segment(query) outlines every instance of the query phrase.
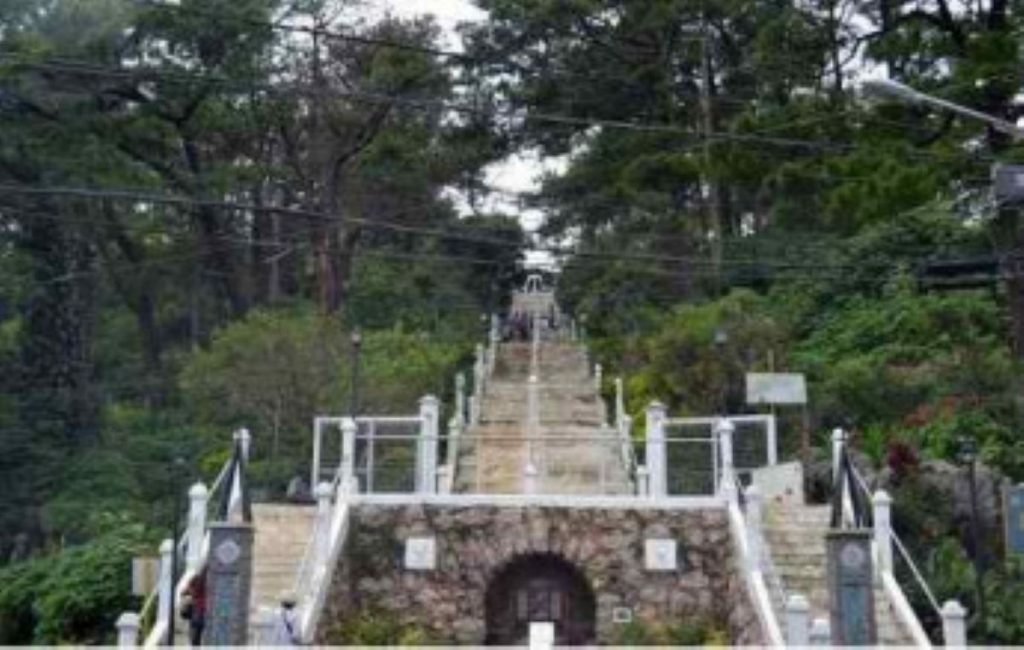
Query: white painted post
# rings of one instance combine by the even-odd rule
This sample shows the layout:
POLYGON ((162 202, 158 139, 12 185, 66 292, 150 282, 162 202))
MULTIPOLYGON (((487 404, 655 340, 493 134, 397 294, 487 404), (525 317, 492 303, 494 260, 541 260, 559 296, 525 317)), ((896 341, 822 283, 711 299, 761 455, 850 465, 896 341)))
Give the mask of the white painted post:
POLYGON ((650 474, 645 464, 637 467, 636 475, 637 477, 637 496, 645 497, 650 495, 650 474))
POLYGON ((352 480, 355 476, 355 455, 356 439, 358 428, 355 419, 347 417, 342 419, 341 428, 341 448, 342 452, 341 465, 341 475, 343 481, 352 480))
POLYGON ((486 374, 486 357, 484 345, 478 342, 475 347, 474 382, 475 392, 478 396, 483 394, 486 374))
POLYGON ((654 400, 647 408, 646 437, 646 464, 649 475, 649 495, 654 498, 664 497, 667 493, 666 443, 664 432, 664 422, 667 408, 661 403, 654 400))
POLYGON ((234 441, 241 441, 242 455, 244 460, 248 461, 250 456, 251 436, 250 431, 246 428, 240 428, 234 432, 233 437, 234 441))
POLYGON ((570 338, 573 343, 575 343, 579 341, 576 319, 574 318, 570 320, 570 338))
POLYGON ((893 554, 891 534, 891 511, 892 497, 884 490, 877 490, 873 496, 873 508, 874 538, 877 556, 876 561, 876 573, 893 572, 893 554))
POLYGON ((754 485, 750 485, 745 489, 746 511, 746 524, 748 539, 750 570, 757 570, 761 569, 762 551, 762 496, 759 489, 754 485))
POLYGON ((460 421, 465 421, 467 417, 466 410, 465 384, 466 378, 464 372, 458 372, 455 378, 455 415, 460 421))
POLYGON ((621 377, 616 377, 614 380, 615 392, 615 404, 614 425, 617 428, 621 428, 621 424, 622 418, 626 416, 624 405, 624 396, 623 381, 621 377))
POLYGON ((419 466, 417 488, 417 492, 421 494, 436 494, 436 475, 437 465, 439 404, 437 398, 432 395, 427 395, 420 399, 420 414, 422 421, 420 432, 417 457, 419 466))
POLYGON ((766 422, 767 452, 767 465, 772 466, 778 464, 777 424, 775 414, 770 414, 766 422))
POLYGON ((173 585, 172 568, 173 540, 164 538, 159 548, 160 559, 158 580, 157 603, 157 615, 156 624, 162 624, 165 630, 169 628, 171 616, 171 605, 173 585))
POLYGON ((448 465, 441 465, 436 470, 437 493, 443 495, 451 494, 452 490, 451 480, 449 478, 452 472, 452 467, 448 465))
POLYGON ((271 647, 275 645, 274 632, 278 617, 278 611, 273 608, 265 606, 260 606, 254 618, 252 632, 254 640, 254 644, 258 647, 271 647))
POLYGON ((206 529, 206 520, 208 496, 208 490, 202 482, 197 482, 189 490, 189 498, 190 502, 186 535, 187 541, 187 549, 186 564, 188 571, 199 572, 203 561, 203 548, 206 529))
POLYGON ((318 416, 314 418, 313 435, 313 453, 312 464, 310 470, 310 486, 316 485, 321 462, 322 448, 322 436, 323 418, 318 416))
POLYGON ((117 646, 121 648, 133 648, 137 646, 140 621, 138 614, 133 612, 123 612, 116 622, 117 634, 117 646))
POLYGON ((601 364, 595 364, 594 369, 594 379, 595 389, 599 394, 602 390, 603 378, 603 369, 601 364))
POLYGON ((845 432, 840 427, 833 430, 831 438, 832 444, 832 468, 833 484, 837 484, 839 473, 840 456, 846 437, 845 432))
POLYGON ((734 472, 733 467, 734 463, 733 438, 735 430, 735 426, 732 421, 726 418, 720 418, 715 422, 714 429, 721 457, 720 476, 715 478, 719 490, 725 485, 734 483, 734 472))
POLYGON ((948 647, 958 647, 965 648, 967 644, 965 623, 967 614, 966 610, 957 600, 948 600, 943 605, 941 611, 943 630, 943 635, 944 645, 948 647))
POLYGON ((455 466, 458 461, 458 454, 462 433, 462 420, 457 416, 453 416, 449 419, 448 428, 448 438, 446 448, 446 459, 445 464, 452 468, 453 474, 455 466))
POLYGON ((472 427, 479 423, 480 415, 480 397, 476 394, 471 394, 469 397, 469 423, 472 427))
POLYGON ((531 359, 530 374, 535 375, 539 373, 539 357, 540 335, 536 317, 535 316, 531 318, 531 329, 532 333, 531 342, 531 359))
POLYGON ((631 451, 633 442, 631 434, 632 430, 632 418, 627 415, 623 415, 618 424, 618 430, 621 446, 621 451, 623 467, 629 472, 630 466, 630 461, 632 457, 631 451))
POLYGON ((809 644, 813 646, 831 646, 831 640, 830 624, 828 619, 819 617, 814 619, 811 625, 809 636, 809 644))
POLYGON ((331 498, 334 492, 329 482, 321 482, 314 488, 314 494, 316 501, 316 517, 314 529, 316 535, 315 546, 316 551, 315 558, 319 561, 327 557, 330 535, 330 529, 332 516, 331 509, 331 498))
POLYGON ((810 608, 808 600, 802 594, 791 594, 786 603, 786 646, 791 647, 801 647, 809 645, 810 608))

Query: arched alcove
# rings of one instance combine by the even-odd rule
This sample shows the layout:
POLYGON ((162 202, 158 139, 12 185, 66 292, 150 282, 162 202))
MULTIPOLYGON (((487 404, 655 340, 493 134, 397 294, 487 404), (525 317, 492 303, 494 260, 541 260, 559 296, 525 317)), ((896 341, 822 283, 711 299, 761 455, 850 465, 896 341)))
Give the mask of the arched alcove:
POLYGON ((528 642, 530 622, 553 622, 555 626, 555 644, 560 645, 575 645, 592 644, 595 640, 596 603, 594 595, 585 577, 579 569, 558 555, 547 553, 533 553, 519 556, 511 560, 496 572, 488 585, 485 604, 487 633, 486 643, 496 645, 518 645, 528 642))

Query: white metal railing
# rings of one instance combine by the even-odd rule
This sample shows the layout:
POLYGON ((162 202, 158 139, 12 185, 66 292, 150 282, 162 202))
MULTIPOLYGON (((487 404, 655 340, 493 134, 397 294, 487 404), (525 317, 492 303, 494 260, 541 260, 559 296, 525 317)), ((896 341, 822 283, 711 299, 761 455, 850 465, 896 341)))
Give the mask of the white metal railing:
MULTIPOLYGON (((151 648, 166 644, 170 625, 170 617, 179 615, 171 609, 171 595, 173 590, 175 604, 179 602, 193 577, 204 568, 208 554, 209 544, 208 522, 223 490, 229 489, 225 482, 232 462, 229 458, 222 466, 209 489, 200 481, 189 488, 189 510, 184 530, 175 548, 170 538, 163 541, 160 548, 160 563, 157 584, 145 599, 136 618, 122 616, 119 621, 134 621, 137 627, 133 630, 129 625, 119 626, 119 641, 136 643, 140 631, 143 637, 143 647, 151 648), (179 579, 175 582, 171 574, 174 563, 171 554, 178 554, 178 564, 182 569, 179 579)), ((247 429, 239 429, 233 433, 233 440, 242 444, 243 453, 248 454, 250 435, 247 429)))

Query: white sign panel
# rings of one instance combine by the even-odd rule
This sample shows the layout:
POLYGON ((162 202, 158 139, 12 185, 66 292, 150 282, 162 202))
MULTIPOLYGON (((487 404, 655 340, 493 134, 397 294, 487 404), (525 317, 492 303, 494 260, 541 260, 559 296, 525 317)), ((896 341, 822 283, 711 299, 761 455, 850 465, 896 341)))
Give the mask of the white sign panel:
POLYGON ((436 543, 434 537, 411 537, 406 540, 405 547, 405 568, 412 570, 433 570, 436 566, 436 543))
POLYGON ((746 373, 746 382, 747 404, 807 404, 807 395, 805 378, 802 373, 746 373))
POLYGON ((670 539, 647 539, 645 542, 645 569, 652 571, 674 571, 677 567, 677 545, 676 540, 670 539))
POLYGON ((549 650, 553 647, 555 638, 555 632, 554 623, 550 622, 530 622, 529 627, 529 648, 532 650, 549 650))

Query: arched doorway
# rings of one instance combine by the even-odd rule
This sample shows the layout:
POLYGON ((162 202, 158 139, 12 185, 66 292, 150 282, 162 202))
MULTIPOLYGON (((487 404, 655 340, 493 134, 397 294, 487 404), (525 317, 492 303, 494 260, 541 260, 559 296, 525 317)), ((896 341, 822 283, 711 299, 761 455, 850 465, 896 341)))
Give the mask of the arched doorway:
POLYGON ((555 641, 557 645, 573 645, 592 644, 595 640, 595 597, 582 573, 573 565, 554 554, 526 554, 510 561, 495 575, 488 586, 485 603, 487 632, 486 643, 498 645, 527 644, 530 622, 553 622, 555 627, 555 641))

